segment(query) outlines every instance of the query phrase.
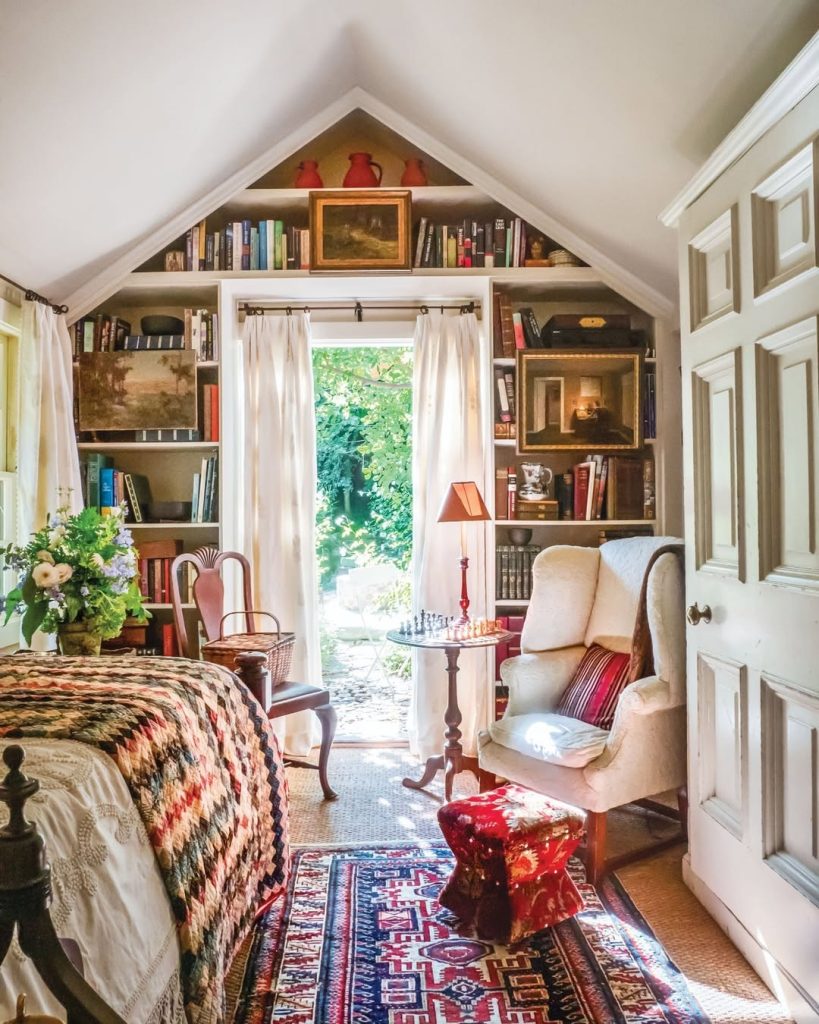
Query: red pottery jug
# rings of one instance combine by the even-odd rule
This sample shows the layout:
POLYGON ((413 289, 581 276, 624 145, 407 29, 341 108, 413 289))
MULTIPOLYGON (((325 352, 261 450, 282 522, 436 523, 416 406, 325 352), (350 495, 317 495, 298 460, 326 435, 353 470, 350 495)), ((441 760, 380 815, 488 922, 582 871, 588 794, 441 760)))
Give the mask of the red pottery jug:
POLYGON ((423 160, 419 158, 409 158, 405 160, 405 169, 400 180, 400 184, 405 187, 420 186, 426 186, 428 181, 425 170, 425 165, 423 160))
POLYGON ((359 187, 364 188, 380 186, 383 172, 381 166, 373 160, 371 154, 362 152, 357 152, 349 155, 351 165, 346 174, 343 181, 343 187, 359 187), (374 174, 373 167, 378 169, 378 177, 374 174))
POLYGON ((317 170, 318 164, 316 160, 304 160, 298 166, 298 173, 295 180, 294 187, 299 188, 323 188, 323 182, 317 170))

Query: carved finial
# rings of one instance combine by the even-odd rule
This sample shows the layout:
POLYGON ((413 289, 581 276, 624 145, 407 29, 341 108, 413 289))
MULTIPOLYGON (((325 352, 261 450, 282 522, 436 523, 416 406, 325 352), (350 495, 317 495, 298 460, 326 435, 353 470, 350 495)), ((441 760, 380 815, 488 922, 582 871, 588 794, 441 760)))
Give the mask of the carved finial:
POLYGON ((0 831, 3 836, 11 838, 27 834, 33 828, 23 815, 23 809, 26 802, 39 788, 39 782, 35 779, 30 779, 22 772, 21 767, 25 759, 25 753, 20 745, 15 744, 7 747, 3 753, 3 760, 9 770, 0 787, 0 800, 9 806, 9 821, 0 831))

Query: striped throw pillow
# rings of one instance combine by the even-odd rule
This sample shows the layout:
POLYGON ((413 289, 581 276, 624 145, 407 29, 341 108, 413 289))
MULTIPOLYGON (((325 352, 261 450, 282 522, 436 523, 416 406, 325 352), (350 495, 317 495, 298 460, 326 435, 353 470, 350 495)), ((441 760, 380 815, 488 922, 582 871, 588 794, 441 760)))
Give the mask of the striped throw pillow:
POLYGON ((554 712, 609 730, 612 725, 618 699, 629 681, 630 655, 611 651, 597 644, 592 644, 581 660, 572 679, 560 699, 554 712))

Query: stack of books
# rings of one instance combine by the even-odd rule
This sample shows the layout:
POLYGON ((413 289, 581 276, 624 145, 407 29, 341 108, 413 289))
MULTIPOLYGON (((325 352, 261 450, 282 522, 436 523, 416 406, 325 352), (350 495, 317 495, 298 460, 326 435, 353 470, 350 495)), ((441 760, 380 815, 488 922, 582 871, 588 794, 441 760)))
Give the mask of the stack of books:
POLYGON ((414 261, 414 267, 423 268, 522 267, 525 261, 527 240, 527 226, 519 217, 501 218, 485 221, 468 217, 454 225, 435 223, 426 217, 421 217, 417 230, 414 261))
POLYGON ((117 509, 124 503, 127 507, 126 521, 142 524, 147 514, 147 505, 151 498, 149 482, 144 475, 125 472, 115 468, 112 457, 100 453, 89 452, 81 465, 81 474, 84 500, 86 507, 98 508, 103 515, 110 514, 113 509, 117 509))
POLYGON ((532 583, 531 566, 541 548, 536 545, 521 546, 509 544, 496 545, 496 600, 528 600, 531 595, 532 583))
POLYGON ((310 269, 310 229, 286 225, 280 220, 268 219, 253 223, 249 218, 229 223, 219 230, 208 232, 205 220, 188 230, 185 240, 185 271, 266 271, 310 269))
POLYGON ((560 519, 573 520, 628 520, 653 519, 655 508, 654 459, 623 456, 609 456, 594 454, 556 478, 556 491, 560 519))

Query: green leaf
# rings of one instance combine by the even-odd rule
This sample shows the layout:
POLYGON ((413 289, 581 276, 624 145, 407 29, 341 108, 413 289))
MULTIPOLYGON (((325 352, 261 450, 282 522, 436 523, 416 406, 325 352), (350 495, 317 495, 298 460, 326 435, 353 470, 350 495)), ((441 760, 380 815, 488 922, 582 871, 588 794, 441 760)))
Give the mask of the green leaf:
POLYGON ((48 610, 46 602, 38 602, 28 606, 22 620, 21 626, 23 635, 30 646, 33 635, 42 623, 48 610))
POLYGON ((15 587, 5 596, 5 608, 6 612, 5 616, 4 625, 8 623, 17 610, 17 605, 22 601, 22 594, 19 587, 15 587))
POLYGON ((30 572, 26 577, 21 588, 21 595, 22 599, 27 605, 31 605, 37 600, 39 589, 34 582, 30 572))

